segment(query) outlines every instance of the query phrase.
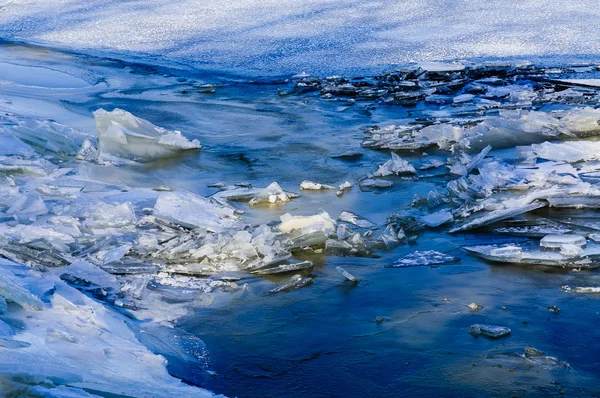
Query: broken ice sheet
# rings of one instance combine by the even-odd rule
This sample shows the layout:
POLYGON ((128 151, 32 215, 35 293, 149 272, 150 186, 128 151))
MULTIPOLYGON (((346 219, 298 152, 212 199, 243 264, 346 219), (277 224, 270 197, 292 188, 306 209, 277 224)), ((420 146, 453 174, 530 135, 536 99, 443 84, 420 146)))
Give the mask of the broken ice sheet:
POLYGON ((430 266, 454 263, 460 261, 460 259, 434 250, 429 250, 425 251, 416 251, 405 256, 395 261, 394 263, 386 265, 386 268, 398 268, 420 266, 430 266))
POLYGON ((217 204, 202 196, 187 192, 176 191, 174 192, 164 192, 160 194, 155 204, 153 214, 157 217, 188 228, 195 228, 202 227, 214 232, 220 232, 238 225, 238 218, 234 213, 232 208, 217 204))
POLYGON ((180 131, 170 131, 137 117, 126 111, 117 108, 109 112, 99 108, 94 114, 99 143, 99 151, 130 159, 146 161, 173 155, 175 153, 181 151, 201 148, 198 140, 191 141, 184 137, 180 131))
POLYGON ((338 221, 342 221, 356 226, 360 228, 373 228, 377 225, 373 223, 365 218, 355 214, 349 211, 342 211, 338 217, 338 221))

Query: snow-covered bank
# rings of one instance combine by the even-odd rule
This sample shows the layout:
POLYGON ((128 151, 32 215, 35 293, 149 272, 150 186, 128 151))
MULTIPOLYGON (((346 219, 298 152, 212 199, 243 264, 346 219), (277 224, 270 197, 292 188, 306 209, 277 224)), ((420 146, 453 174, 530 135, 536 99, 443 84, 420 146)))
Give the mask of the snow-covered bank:
POLYGON ((582 60, 592 60, 600 51, 600 10, 588 1, 543 1, 539 0, 491 2, 480 0, 441 1, 431 0, 397 1, 392 2, 340 0, 278 1, 233 1, 224 0, 201 2, 187 0, 127 2, 100 0, 82 2, 75 0, 34 0, 30 1, 4 1, 0 14, 0 37, 43 43, 81 50, 88 49, 143 55, 211 68, 232 69, 285 73, 307 70, 314 73, 355 73, 416 61, 463 59, 501 59, 516 58, 565 64, 582 60))
POLYGON ((164 358, 151 352, 138 341, 123 315, 95 301, 64 281, 81 277, 80 282, 91 281, 105 288, 119 288, 116 278, 85 262, 47 272, 41 272, 0 259, 0 293, 15 303, 9 305, 2 315, 0 345, 0 389, 5 396, 89 397, 111 395, 145 397, 163 397, 175 395, 185 397, 210 397, 212 393, 185 384, 169 375, 166 370, 166 362, 164 358))

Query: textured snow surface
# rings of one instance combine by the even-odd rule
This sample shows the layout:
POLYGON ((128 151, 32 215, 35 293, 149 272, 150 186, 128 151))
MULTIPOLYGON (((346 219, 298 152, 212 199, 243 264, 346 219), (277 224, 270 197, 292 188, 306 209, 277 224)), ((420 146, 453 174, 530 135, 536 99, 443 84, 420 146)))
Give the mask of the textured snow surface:
POLYGON ((383 67, 405 62, 476 58, 499 59, 513 58, 535 60, 562 56, 562 60, 582 60, 600 52, 600 9, 591 2, 580 0, 569 1, 515 0, 496 2, 477 0, 440 1, 432 0, 393 1, 319 0, 239 0, 192 1, 188 0, 161 1, 69 0, 2 1, 0 16, 0 36, 55 44, 59 46, 155 55, 171 60, 222 69, 251 68, 265 72, 326 72, 383 67))

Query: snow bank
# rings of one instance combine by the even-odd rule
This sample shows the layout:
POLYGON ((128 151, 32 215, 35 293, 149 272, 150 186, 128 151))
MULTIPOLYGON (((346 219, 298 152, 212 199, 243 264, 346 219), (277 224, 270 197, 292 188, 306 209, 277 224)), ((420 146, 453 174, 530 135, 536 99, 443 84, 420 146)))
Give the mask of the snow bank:
POLYGON ((50 43, 65 47, 157 56, 162 60, 170 60, 222 69, 243 68, 282 73, 304 71, 325 73, 379 68, 406 62, 476 58, 496 59, 525 58, 536 62, 540 59, 580 60, 600 52, 600 9, 580 0, 568 2, 535 0, 494 2, 461 0, 457 1, 416 0, 395 2, 335 0, 311 0, 300 2, 289 0, 244 0, 240 1, 216 0, 211 2, 146 0, 141 7, 136 3, 99 0, 83 2, 75 0, 35 0, 31 1, 5 1, 0 14, 0 33, 3 37, 50 43))

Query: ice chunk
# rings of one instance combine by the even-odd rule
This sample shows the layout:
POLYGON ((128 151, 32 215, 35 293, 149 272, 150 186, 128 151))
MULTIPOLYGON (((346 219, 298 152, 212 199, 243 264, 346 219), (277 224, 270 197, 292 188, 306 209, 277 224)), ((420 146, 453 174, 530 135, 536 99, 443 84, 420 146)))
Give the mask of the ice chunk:
POLYGON ((352 187, 352 183, 348 182, 350 181, 346 181, 343 183, 339 185, 338 190, 336 193, 337 196, 342 196, 345 191, 350 189, 352 187))
POLYGON ((493 338, 498 338, 509 335, 511 333, 511 329, 507 327, 494 325, 475 324, 470 327, 469 333, 475 336, 482 335, 487 336, 493 338))
POLYGON ((460 261, 460 259, 434 250, 428 250, 426 251, 416 251, 401 258, 393 263, 385 266, 388 268, 395 268, 419 266, 429 266, 453 263, 460 261))
POLYGON ((561 248, 561 246, 569 244, 570 245, 574 245, 580 247, 586 245, 587 241, 584 236, 568 234, 562 235, 548 235, 540 240, 540 246, 544 248, 561 248))
POLYGON ((281 284, 270 290, 270 293, 276 293, 289 290, 296 289, 312 284, 313 280, 309 277, 303 277, 299 274, 296 274, 286 281, 281 284))
POLYGON ((532 150, 536 157, 543 158, 543 159, 573 163, 581 161, 600 160, 600 142, 596 141, 568 141, 570 142, 553 143, 547 142, 532 145, 532 150))
POLYGON ((361 281, 343 268, 339 266, 336 266, 336 270, 346 278, 346 280, 353 282, 355 284, 357 284, 361 281))
POLYGON ((330 190, 335 189, 335 187, 328 185, 323 184, 305 180, 300 185, 300 189, 303 190, 330 190))
POLYGON ((99 142, 99 148, 101 152, 106 152, 121 157, 146 161, 172 155, 178 151, 202 148, 198 140, 191 141, 184 137, 180 131, 169 131, 120 109, 114 109, 111 113, 99 108, 94 114, 99 142))
POLYGON ((84 226, 94 230, 110 228, 134 228, 137 220, 133 206, 130 202, 119 204, 113 204, 102 202, 98 202, 84 210, 83 214, 85 218, 84 226))
POLYGON ((415 168, 407 161, 399 157, 396 153, 392 152, 391 155, 392 159, 387 161, 383 165, 379 166, 378 170, 373 174, 376 177, 383 177, 392 175, 411 174, 415 174, 416 172, 415 168))
POLYGON ((218 205, 203 197, 192 193, 176 191, 178 192, 165 192, 160 194, 154 207, 154 216, 180 225, 189 228, 195 228, 202 227, 214 232, 220 232, 238 225, 238 219, 232 208, 218 205))
POLYGON ((286 202, 290 201, 290 197, 282 189, 277 182, 273 182, 267 187, 261 191, 255 196, 250 200, 249 205, 252 206, 260 204, 271 203, 286 202))
POLYGON ((467 307, 472 311, 478 311, 484 308, 482 306, 477 304, 473 302, 474 303, 470 303, 467 307))
POLYGON ((258 275, 266 275, 284 273, 296 271, 312 269, 313 267, 313 262, 309 261, 305 261, 300 263, 288 264, 284 264, 271 268, 263 269, 252 272, 258 275))
POLYGON ((360 228, 372 228, 377 226, 370 221, 349 211, 342 211, 338 217, 338 221, 346 222, 356 226, 360 228))
POLYGON ((321 213, 311 216, 293 216, 288 213, 281 216, 281 223, 278 228, 282 232, 290 232, 293 230, 301 230, 305 232, 316 230, 331 231, 335 231, 335 222, 332 220, 327 212, 323 211, 321 213))

